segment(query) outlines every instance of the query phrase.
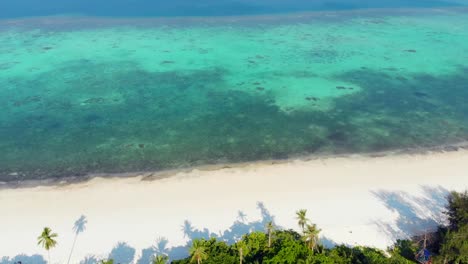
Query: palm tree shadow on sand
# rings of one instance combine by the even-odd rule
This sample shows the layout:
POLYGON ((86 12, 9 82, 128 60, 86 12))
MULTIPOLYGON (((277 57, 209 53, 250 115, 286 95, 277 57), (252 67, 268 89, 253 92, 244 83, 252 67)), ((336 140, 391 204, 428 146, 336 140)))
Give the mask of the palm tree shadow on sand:
MULTIPOLYGON (((36 264, 45 264, 48 262, 40 255, 33 255, 29 256, 24 254, 20 254, 10 259, 9 257, 4 257, 0 260, 0 264, 36 264)), ((75 235, 70 253, 67 264, 68 263, 70 263, 73 251, 75 247, 77 238, 79 234, 85 231, 87 222, 86 216, 82 215, 75 221, 73 228, 75 235)))
MULTIPOLYGON (((181 226, 185 237, 188 239, 185 245, 168 248, 169 240, 165 238, 161 237, 157 239, 155 244, 142 250, 135 264, 144 264, 151 263, 151 259, 156 255, 164 255, 169 256, 170 260, 175 260, 187 257, 189 249, 195 239, 206 239, 215 238, 220 241, 223 241, 229 244, 235 243, 241 239, 243 235, 257 231, 266 231, 265 228, 269 222, 275 223, 275 218, 262 202, 257 202, 257 208, 260 212, 261 218, 255 221, 248 221, 248 217, 243 211, 238 211, 238 217, 226 230, 215 233, 206 228, 199 229, 194 227, 189 220, 185 220, 181 226)), ((116 244, 107 257, 109 259, 113 259, 115 264, 126 264, 133 263, 136 255, 136 250, 123 241, 116 244)), ((12 258, 4 257, 0 260, 0 264, 10 264, 19 262, 30 264, 46 264, 45 259, 40 255, 29 256, 21 254, 12 258)), ((87 220, 85 216, 81 216, 75 223, 73 229, 75 233, 75 238, 86 229, 87 220)), ((103 258, 98 258, 97 256, 89 255, 78 263, 83 264, 97 264, 103 258)), ((321 241, 324 246, 329 247, 336 245, 333 241, 322 237, 321 241)))
POLYGON ((257 231, 265 231, 265 225, 269 222, 274 222, 274 217, 261 201, 257 203, 257 208, 260 212, 261 216, 259 220, 249 222, 245 213, 241 211, 238 211, 238 216, 231 226, 225 230, 217 233, 212 231, 207 228, 200 228, 202 229, 195 228, 189 220, 185 220, 181 228, 184 235, 188 240, 185 245, 168 248, 167 245, 170 242, 164 238, 160 238, 156 241, 156 245, 150 247, 142 250, 142 254, 140 258, 136 263, 139 264, 149 263, 152 256, 157 255, 167 255, 172 260, 184 258, 188 256, 188 251, 194 240, 199 239, 206 239, 215 238, 218 240, 231 244, 241 239, 243 235, 257 231))
POLYGON ((70 253, 69 257, 68 258, 67 264, 70 263, 72 256, 76 243, 77 239, 79 234, 84 232, 86 228, 87 220, 86 216, 82 215, 75 221, 73 228, 75 235, 70 253))
MULTIPOLYGON (((133 263, 133 261, 135 257, 136 250, 130 246, 125 242, 118 242, 113 248, 109 254, 106 259, 111 259, 113 260, 115 264, 128 264, 133 263)), ((82 261, 78 262, 81 264, 95 264, 102 263, 99 261, 103 260, 103 258, 92 255, 85 257, 82 261)), ((150 263, 152 263, 148 260, 145 264, 150 263)))
MULTIPOLYGON (((181 226, 181 230, 186 238, 188 239, 186 245, 168 248, 169 240, 163 237, 157 238, 155 244, 143 249, 139 258, 135 264, 144 264, 151 263, 152 258, 156 255, 166 255, 172 260, 184 258, 188 256, 189 249, 195 239, 206 239, 215 238, 230 244, 236 242, 245 234, 256 231, 265 231, 265 226, 269 221, 274 222, 274 216, 268 210, 262 202, 258 202, 257 207, 262 217, 256 221, 247 222, 247 215, 241 211, 238 212, 238 216, 231 226, 225 230, 217 233, 211 231, 207 228, 196 229, 189 220, 185 220, 181 226)), ((124 242, 119 242, 112 250, 108 257, 109 259, 113 259, 114 263, 125 264, 132 263, 136 254, 135 249, 124 242)), ((99 263, 100 258, 91 255, 82 260, 79 264, 95 264, 99 263)))
MULTIPOLYGON (((233 244, 241 239, 243 235, 257 231, 265 231, 266 224, 270 222, 275 223, 275 218, 266 207, 263 202, 257 202, 257 208, 260 212, 261 218, 255 221, 248 221, 247 215, 239 210, 237 218, 230 227, 223 231, 216 233, 206 228, 196 229, 189 220, 185 220, 181 228, 184 235, 188 240, 185 245, 168 248, 167 246, 169 242, 166 238, 161 238, 157 239, 156 244, 148 248, 142 250, 141 258, 135 263, 140 264, 144 264, 149 263, 153 255, 165 255, 169 256, 170 260, 175 260, 184 258, 188 256, 188 252, 195 239, 206 239, 215 238, 220 241, 223 241, 229 244, 233 244)), ((330 247, 336 244, 331 240, 326 238, 322 238, 321 241, 324 246, 330 247)))
POLYGON ((0 264, 47 264, 47 262, 43 257, 43 256, 37 254, 35 255, 30 255, 20 254, 12 258, 6 257, 1 258, 0 260, 0 264))
POLYGON ((125 264, 129 264, 133 262, 135 256, 136 250, 124 242, 119 242, 112 250, 108 257, 108 259, 113 259, 115 264, 116 263, 125 264))
MULTIPOLYGON (((142 250, 139 258, 135 264, 144 264, 151 263, 151 259, 156 255, 166 255, 172 260, 184 258, 188 256, 188 251, 194 240, 199 239, 206 239, 215 238, 224 242, 231 244, 239 240, 245 234, 256 231, 265 231, 265 225, 269 222, 274 222, 274 217, 265 206, 262 202, 257 202, 257 208, 262 216, 258 221, 247 221, 247 215, 241 211, 238 212, 238 216, 231 226, 225 230, 217 233, 211 231, 207 228, 196 229, 189 220, 185 220, 182 225, 181 229, 187 239, 187 243, 182 246, 168 247, 169 240, 163 237, 157 238, 156 243, 142 250)), ((112 250, 108 257, 110 259, 114 259, 114 263, 126 264, 133 262, 135 255, 135 249, 123 242, 119 242, 112 250)), ((82 264, 95 264, 99 263, 99 259, 95 256, 88 256, 79 263, 82 264)))
POLYGON ((447 202, 447 198, 449 191, 441 187, 435 187, 421 186, 422 194, 416 195, 401 191, 395 192, 381 190, 372 192, 390 211, 397 214, 396 221, 387 221, 379 220, 374 222, 382 233, 393 240, 405 238, 410 238, 416 235, 420 235, 426 232, 434 231, 435 229, 446 221, 443 213, 447 202))

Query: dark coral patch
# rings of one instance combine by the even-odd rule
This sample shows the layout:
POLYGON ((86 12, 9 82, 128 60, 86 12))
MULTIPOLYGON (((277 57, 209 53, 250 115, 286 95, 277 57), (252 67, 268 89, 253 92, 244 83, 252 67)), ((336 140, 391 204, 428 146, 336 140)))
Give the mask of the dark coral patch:
POLYGON ((96 114, 90 114, 86 116, 85 115, 84 121, 85 119, 85 122, 91 123, 96 122, 102 119, 101 116, 100 116, 96 114))
POLYGON ((174 61, 169 60, 165 60, 160 63, 162 64, 164 65, 165 64, 172 64, 176 62, 174 61))
POLYGON ((427 93, 421 92, 414 92, 414 95, 418 97, 425 98, 423 97, 428 97, 429 95, 427 93))
POLYGON ((17 107, 32 103, 40 102, 41 100, 41 96, 29 96, 21 100, 15 101, 13 102, 13 106, 17 107))
POLYGON ((100 104, 104 102, 104 98, 98 97, 94 98, 90 98, 84 101, 83 103, 90 104, 100 104))

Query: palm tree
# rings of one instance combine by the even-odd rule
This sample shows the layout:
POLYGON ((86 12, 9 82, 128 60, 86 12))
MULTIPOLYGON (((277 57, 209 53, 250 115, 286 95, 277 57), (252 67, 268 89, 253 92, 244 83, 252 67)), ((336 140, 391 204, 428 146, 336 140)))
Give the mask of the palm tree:
POLYGON ((151 264, 167 264, 167 263, 169 259, 170 258, 166 255, 158 255, 156 256, 155 256, 152 260, 151 264))
POLYGON ((303 232, 304 232, 306 224, 307 224, 308 220, 306 216, 307 211, 306 209, 302 209, 296 212, 296 219, 298 220, 298 224, 301 228, 303 232))
POLYGON ((203 263, 201 262, 209 257, 205 250, 204 241, 197 239, 195 240, 194 240, 191 248, 190 249, 190 255, 192 256, 191 261, 191 262, 195 262, 196 260, 197 264, 203 263))
POLYGON ((47 250, 48 254, 48 262, 49 264, 51 263, 50 258, 50 249, 55 247, 57 245, 57 241, 53 238, 55 238, 59 236, 55 233, 52 233, 52 231, 49 227, 45 227, 42 232, 40 236, 36 239, 38 239, 38 245, 41 245, 47 250))
POLYGON ((265 227, 267 231, 268 237, 268 247, 271 247, 271 242, 272 234, 274 230, 274 226, 272 221, 269 221, 266 225, 266 227, 265 227))
POLYGON ((249 248, 245 241, 241 240, 240 241, 236 243, 235 247, 236 247, 239 253, 239 264, 242 264, 245 256, 246 255, 249 253, 249 248))
POLYGON ((307 245, 312 251, 317 248, 317 247, 319 240, 318 236, 321 230, 317 228, 318 227, 314 224, 309 224, 311 225, 307 225, 306 230, 305 228, 303 239, 307 244, 307 245))
POLYGON ((70 263, 71 258, 75 245, 79 233, 85 232, 84 231, 86 228, 87 220, 85 216, 83 214, 79 219, 75 221, 73 228, 73 230, 75 233, 74 241, 73 242, 69 257, 67 263, 70 263))

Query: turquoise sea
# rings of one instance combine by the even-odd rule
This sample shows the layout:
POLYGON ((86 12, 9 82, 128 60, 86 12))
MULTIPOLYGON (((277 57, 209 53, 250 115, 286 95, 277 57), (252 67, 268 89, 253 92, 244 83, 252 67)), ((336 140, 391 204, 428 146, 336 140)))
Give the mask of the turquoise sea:
POLYGON ((306 10, 299 12, 277 12, 228 16, 131 16, 59 15, 10 17, 3 15, 0 23, 0 181, 15 181, 85 175, 95 173, 117 173, 185 168, 200 165, 289 158, 310 155, 328 155, 348 153, 364 153, 437 146, 466 141, 468 136, 468 9, 460 6, 422 8, 418 7, 335 10, 306 10))

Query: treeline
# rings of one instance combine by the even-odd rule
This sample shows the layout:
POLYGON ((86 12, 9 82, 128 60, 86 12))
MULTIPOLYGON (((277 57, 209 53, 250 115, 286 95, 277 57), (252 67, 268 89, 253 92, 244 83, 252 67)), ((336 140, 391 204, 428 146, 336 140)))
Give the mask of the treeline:
MULTIPOLYGON (((449 194, 445 213, 448 219, 447 224, 439 227, 435 232, 419 235, 410 240, 399 240, 391 247, 385 251, 369 247, 340 245, 333 248, 325 248, 319 241, 320 229, 308 219, 306 210, 300 210, 296 212, 297 222, 301 230, 300 234, 293 230, 280 230, 270 221, 265 227, 265 232, 254 232, 244 235, 240 240, 233 244, 228 244, 215 238, 207 240, 203 239, 194 240, 189 251, 189 257, 185 259, 172 261, 171 264, 186 264, 193 263, 202 264, 332 264, 409 264, 413 263, 432 264, 468 264, 468 191, 460 193, 454 192, 449 194)), ((38 238, 38 244, 48 251, 55 247, 57 234, 52 232, 51 228, 45 228, 38 238)), ((155 255, 150 264, 169 264, 169 257, 165 255, 155 255)), ((76 236, 85 229, 86 220, 83 215, 75 224, 76 236)), ((113 259, 99 261, 100 264, 114 264, 113 259)), ((72 255, 74 243, 67 263, 69 263, 72 255)))
MULTIPOLYGON (((374 263, 379 264, 444 263, 468 264, 468 192, 461 193, 453 192, 449 195, 445 213, 448 219, 448 225, 439 227, 436 232, 416 236, 411 240, 399 240, 390 248, 386 251, 367 247, 350 247, 343 245, 328 249, 320 244, 318 238, 320 230, 306 218, 306 210, 301 210, 296 213, 299 226, 303 232, 299 233, 292 230, 277 230, 270 222, 266 227, 264 232, 254 232, 246 235, 235 244, 229 245, 222 241, 218 241, 214 238, 209 240, 195 240, 190 250, 190 257, 182 260, 172 261, 173 264, 201 263, 206 264, 241 264, 245 263, 260 264, 333 264, 359 264, 374 263)), ((167 262, 153 262, 157 264, 162 264, 167 262)))

